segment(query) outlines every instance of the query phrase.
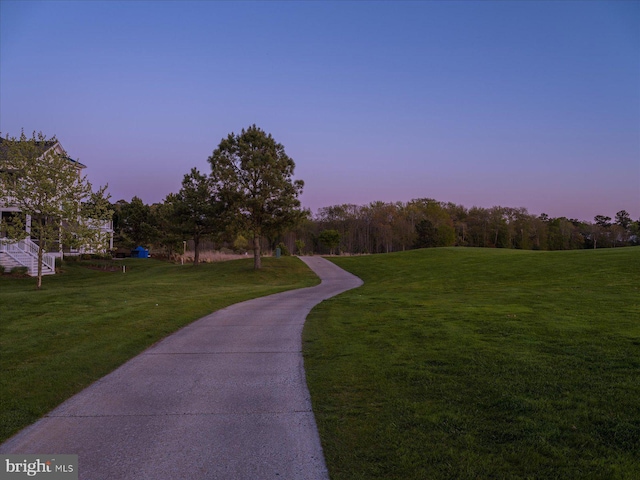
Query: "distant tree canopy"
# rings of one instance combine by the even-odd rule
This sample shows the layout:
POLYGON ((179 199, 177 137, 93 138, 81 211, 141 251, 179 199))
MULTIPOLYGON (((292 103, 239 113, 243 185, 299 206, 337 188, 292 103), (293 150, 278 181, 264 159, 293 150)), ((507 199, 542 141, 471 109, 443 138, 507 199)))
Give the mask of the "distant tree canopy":
MULTIPOLYGON (((403 250, 410 248, 424 248, 442 246, 459 246, 548 250, 612 247, 640 244, 640 220, 634 222, 624 209, 615 215, 615 223, 611 223, 611 217, 600 215, 595 217, 593 223, 562 217, 552 218, 545 214, 537 216, 528 213, 525 208, 493 207, 489 208, 475 207, 467 208, 461 205, 423 198, 404 203, 400 202, 392 203, 376 202, 366 205, 343 204, 322 208, 306 228, 308 233, 297 230, 296 237, 305 239, 312 238, 324 230, 333 229, 340 233, 340 251, 346 253, 380 253, 403 250)), ((322 243, 313 243, 321 251, 322 243)))
MULTIPOLYGON (((488 208, 476 207, 467 208, 461 205, 425 198, 403 203, 374 202, 367 205, 344 204, 321 208, 314 217, 307 211, 300 212, 301 220, 292 226, 286 227, 267 240, 265 233, 260 242, 263 248, 274 247, 283 241, 289 251, 327 254, 336 252, 350 254, 383 253, 418 248, 452 246, 552 250, 618 247, 628 245, 640 245, 640 220, 633 220, 624 209, 617 213, 614 222, 602 215, 589 222, 563 217, 551 217, 547 214, 533 215, 523 208, 495 207, 488 208)), ((130 207, 123 201, 116 203, 120 224, 142 226, 142 231, 154 233, 151 243, 157 247, 166 249, 172 239, 193 240, 196 232, 176 231, 177 220, 169 215, 170 220, 162 220, 161 212, 168 208, 173 208, 173 197, 169 196, 164 203, 145 207, 140 199, 134 198, 130 207), (122 212, 134 212, 141 221, 133 222, 122 218, 122 212), (146 217, 140 211, 148 212, 146 217)), ((240 251, 251 250, 256 243, 253 230, 238 228, 246 222, 225 218, 219 232, 226 234, 224 239, 216 236, 217 245, 240 251), (250 245, 245 238, 254 238, 250 245)), ((211 239, 213 235, 207 234, 205 238, 211 239)))
POLYGON ((275 141, 271 135, 253 125, 239 134, 232 133, 221 141, 208 160, 211 166, 211 176, 222 199, 238 224, 239 229, 248 231, 253 239, 254 269, 261 268, 260 251, 261 253, 260 238, 264 236, 276 236, 292 226, 302 218, 298 196, 302 191, 304 183, 300 180, 293 180, 295 163, 285 152, 284 147, 275 141))

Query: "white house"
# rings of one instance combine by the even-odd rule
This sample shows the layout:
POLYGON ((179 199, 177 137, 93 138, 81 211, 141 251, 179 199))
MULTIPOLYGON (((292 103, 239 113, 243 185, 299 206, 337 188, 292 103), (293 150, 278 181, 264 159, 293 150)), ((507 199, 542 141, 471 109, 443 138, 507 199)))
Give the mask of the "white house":
MULTIPOLYGON (((23 240, 17 242, 4 238, 2 226, 4 222, 8 222, 11 217, 20 213, 20 208, 12 204, 11 199, 0 199, 0 265, 8 269, 18 266, 24 266, 28 268, 29 274, 33 276, 37 275, 37 259, 39 247, 29 236, 23 240)), ((65 245, 59 241, 55 251, 47 252, 43 255, 43 274, 55 274, 55 258, 67 255, 78 255, 84 253, 104 253, 81 248, 76 250, 65 245)), ((67 156, 66 152, 58 141, 46 141, 39 145, 42 150, 42 156, 51 153, 63 156, 66 160, 73 163, 77 169, 80 177, 82 170, 87 167, 80 162, 67 156)), ((109 220, 96 227, 109 238, 109 250, 113 249, 113 222, 109 220)), ((31 218, 27 215, 25 219, 26 233, 31 232, 31 218)), ((5 154, 2 144, 8 140, 0 138, 0 156, 5 154)))

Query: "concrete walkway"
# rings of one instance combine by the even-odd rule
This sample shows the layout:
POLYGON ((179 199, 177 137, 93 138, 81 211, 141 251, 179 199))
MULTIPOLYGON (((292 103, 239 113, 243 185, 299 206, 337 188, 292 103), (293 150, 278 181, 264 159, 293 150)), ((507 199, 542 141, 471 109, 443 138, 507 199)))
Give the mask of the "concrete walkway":
POLYGON ((0 453, 79 454, 79 478, 84 479, 252 479, 324 479, 328 476, 307 388, 301 351, 301 332, 307 314, 319 302, 362 284, 361 280, 320 257, 302 257, 323 281, 319 286, 286 292, 237 304, 200 319, 152 347, 64 403, 44 417, 0 446, 0 453))

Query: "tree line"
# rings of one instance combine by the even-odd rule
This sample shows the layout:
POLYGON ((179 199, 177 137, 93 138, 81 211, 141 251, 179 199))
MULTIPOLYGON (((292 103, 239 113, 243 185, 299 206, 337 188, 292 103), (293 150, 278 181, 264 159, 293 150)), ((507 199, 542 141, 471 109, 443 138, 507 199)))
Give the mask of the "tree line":
POLYGON ((592 222, 546 215, 532 215, 526 209, 496 206, 489 208, 471 207, 424 198, 395 203, 375 202, 365 205, 344 204, 321 208, 315 215, 301 208, 298 198, 304 182, 292 179, 295 163, 285 154, 283 146, 254 125, 237 135, 233 134, 222 140, 208 160, 211 167, 209 175, 194 169, 185 175, 179 192, 166 197, 164 202, 148 206, 135 196, 131 202, 120 201, 114 205, 116 242, 130 246, 151 244, 169 256, 181 250, 184 241, 189 240, 197 265, 201 244, 205 240, 210 248, 225 248, 236 251, 253 250, 255 267, 260 268, 260 251, 279 247, 283 253, 358 254, 384 253, 419 248, 455 246, 547 250, 559 250, 614 247, 640 244, 640 220, 633 221, 626 210, 617 211, 614 219, 605 215, 597 215, 592 222))
POLYGON ((626 210, 617 211, 614 219, 605 215, 597 215, 593 222, 531 214, 525 208, 465 206, 428 198, 415 199, 405 203, 374 202, 367 205, 342 204, 322 208, 314 215, 308 210, 301 209, 298 195, 302 192, 303 181, 292 179, 295 163, 285 154, 284 147, 254 125, 237 135, 232 133, 221 141, 208 160, 211 167, 209 175, 194 168, 184 176, 181 191, 170 195, 161 203, 146 206, 138 196, 128 202, 121 200, 114 205, 114 224, 117 244, 133 247, 137 245, 152 246, 168 256, 180 252, 187 239, 194 252, 194 264, 198 263, 202 242, 207 242, 208 248, 227 249, 239 252, 253 251, 255 268, 259 268, 262 250, 280 248, 283 253, 356 254, 386 253, 418 248, 455 246, 544 250, 559 250, 614 247, 640 244, 640 219, 634 221, 626 210))
MULTIPOLYGON (((495 206, 490 208, 476 207, 467 208, 461 205, 425 198, 395 203, 375 202, 365 205, 343 204, 321 208, 314 216, 309 210, 301 211, 298 220, 287 228, 273 230, 267 235, 261 237, 262 248, 273 250, 279 246, 284 252, 327 254, 362 254, 385 253, 419 248, 455 246, 541 250, 559 250, 618 247, 640 244, 640 219, 634 221, 626 210, 618 211, 614 218, 598 214, 592 222, 562 217, 551 217, 547 214, 535 215, 528 213, 527 209, 495 206)), ((192 236, 176 234, 168 213, 176 204, 168 202, 145 206, 140 198, 134 197, 131 202, 120 201, 114 205, 117 238, 128 245, 139 244, 152 245, 169 255, 182 248, 182 241, 189 239, 191 247, 205 238, 210 246, 243 252, 251 248, 246 239, 252 234, 242 229, 221 227, 200 237, 195 230, 192 236)), ((186 178, 198 173, 193 171, 186 178)))
POLYGON ((621 210, 613 218, 603 215, 597 215, 592 223, 564 217, 553 218, 546 214, 536 216, 528 212, 526 208, 515 208, 496 206, 490 208, 476 207, 467 208, 462 205, 425 198, 393 203, 377 202, 362 206, 348 204, 321 208, 311 222, 309 238, 322 249, 319 233, 325 230, 336 230, 340 238, 338 249, 343 252, 353 254, 390 252, 418 248, 455 246, 524 249, 531 250, 559 250, 612 247, 640 244, 640 219, 634 222, 627 211, 621 210))

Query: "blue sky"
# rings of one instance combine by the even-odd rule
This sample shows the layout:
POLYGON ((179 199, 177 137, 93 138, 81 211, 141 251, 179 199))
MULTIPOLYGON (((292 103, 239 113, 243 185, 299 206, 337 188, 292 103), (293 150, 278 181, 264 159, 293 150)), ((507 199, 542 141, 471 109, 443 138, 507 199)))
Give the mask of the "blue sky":
POLYGON ((296 177, 306 181, 301 203, 313 211, 333 204, 407 200, 424 196, 465 205, 527 207, 531 213, 591 220, 598 214, 614 216, 621 208, 640 218, 640 1, 441 1, 377 2, 53 1, 0 1, 0 129, 3 135, 35 131, 57 136, 70 155, 86 164, 88 178, 95 186, 108 183, 112 201, 140 196, 146 203, 158 202, 179 189, 182 178, 193 166, 208 172, 207 158, 225 136, 255 123, 282 144, 296 163, 296 177))

